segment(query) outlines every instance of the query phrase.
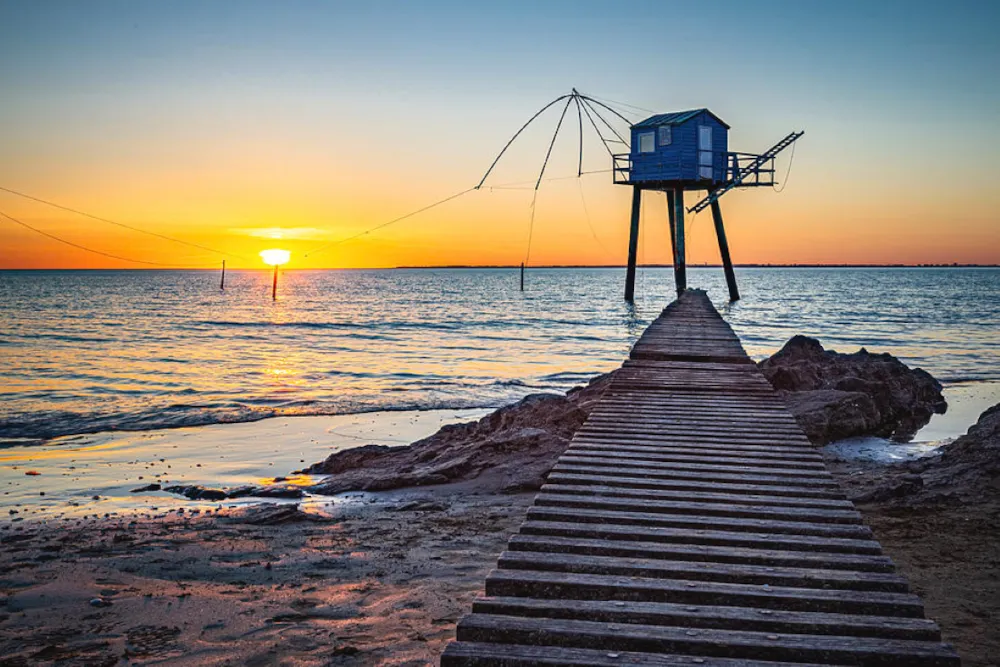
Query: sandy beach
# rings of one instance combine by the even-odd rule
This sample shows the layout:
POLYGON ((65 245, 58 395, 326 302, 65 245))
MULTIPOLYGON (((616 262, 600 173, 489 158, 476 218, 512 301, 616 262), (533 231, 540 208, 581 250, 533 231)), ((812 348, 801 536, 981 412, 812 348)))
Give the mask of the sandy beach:
MULTIPOLYGON (((401 445, 434 432, 442 425, 477 418, 486 411, 438 411, 276 419, 253 423, 134 433, 105 433, 54 442, 43 448, 17 448, 4 451, 5 509, 0 546, 4 606, 0 616, 0 639, 8 652, 1 665, 69 664, 314 665, 422 665, 435 663, 511 533, 516 530, 534 493, 499 493, 488 472, 471 481, 381 492, 357 492, 292 499, 243 498, 209 503, 161 491, 131 492, 148 483, 172 482, 220 487, 271 483, 276 478, 305 486, 317 483, 317 476, 286 477, 291 470, 362 443, 401 445)), ((926 602, 928 611, 970 666, 994 664, 1000 640, 992 629, 1000 593, 996 544, 1000 504, 907 509, 876 502, 860 505, 866 521, 926 602)), ((959 434, 985 403, 995 398, 992 385, 957 385, 945 390, 955 409, 931 420, 915 443, 900 445, 872 439, 836 443, 824 448, 830 467, 854 497, 879 484, 888 464, 910 460, 959 434)))

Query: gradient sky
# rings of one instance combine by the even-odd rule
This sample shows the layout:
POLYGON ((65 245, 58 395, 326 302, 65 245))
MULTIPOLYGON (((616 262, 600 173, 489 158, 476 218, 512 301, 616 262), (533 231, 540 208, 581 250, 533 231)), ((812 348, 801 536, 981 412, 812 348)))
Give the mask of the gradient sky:
MULTIPOLYGON (((731 125, 730 149, 760 152, 793 129, 804 129, 786 191, 750 190, 728 194, 722 204, 735 262, 772 263, 1000 263, 1000 190, 995 183, 1000 152, 1000 2, 929 2, 505 2, 173 2, 0 0, 0 185, 108 218, 247 257, 229 266, 261 266, 255 253, 272 245, 293 250, 290 268, 519 263, 526 254, 531 189, 480 190, 394 226, 306 257, 307 250, 349 236, 474 185, 507 139, 538 107, 572 88, 660 112, 707 106, 731 125)), ((630 190, 611 183, 610 173, 544 182, 537 199, 531 264, 619 264, 625 260, 630 190)), ((70 214, 0 192, 0 210, 55 235, 115 254, 175 265, 215 266, 222 257, 70 214)), ((0 268, 61 267, 139 267, 72 249, 0 219, 0 268)), ((556 108, 519 141, 488 184, 533 182, 558 117, 556 108)), ((670 261, 663 196, 648 196, 639 256, 645 263, 670 261)), ((689 220, 689 262, 719 261, 709 214, 689 220)), ((571 117, 550 162, 549 177, 576 175, 576 119, 571 117)), ((586 137, 586 169, 608 169, 609 158, 592 133, 586 137)))

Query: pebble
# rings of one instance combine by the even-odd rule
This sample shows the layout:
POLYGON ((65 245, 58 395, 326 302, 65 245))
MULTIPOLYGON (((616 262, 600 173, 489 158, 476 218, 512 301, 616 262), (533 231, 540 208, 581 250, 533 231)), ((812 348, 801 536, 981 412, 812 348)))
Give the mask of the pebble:
POLYGON ((90 600, 89 604, 94 607, 103 608, 111 606, 112 602, 103 598, 98 597, 90 600))

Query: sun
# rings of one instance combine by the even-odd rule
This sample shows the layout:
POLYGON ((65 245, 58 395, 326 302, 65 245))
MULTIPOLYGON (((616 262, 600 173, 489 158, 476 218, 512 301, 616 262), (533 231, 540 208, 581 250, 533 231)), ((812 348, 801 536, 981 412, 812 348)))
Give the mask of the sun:
POLYGON ((287 263, 290 258, 290 251, 282 249, 268 249, 259 252, 259 254, 265 263, 272 266, 278 266, 287 263))

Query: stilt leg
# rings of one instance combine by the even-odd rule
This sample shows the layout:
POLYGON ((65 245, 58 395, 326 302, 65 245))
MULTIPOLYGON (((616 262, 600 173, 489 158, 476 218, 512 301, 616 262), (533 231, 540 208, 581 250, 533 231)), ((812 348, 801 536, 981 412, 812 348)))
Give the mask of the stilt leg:
POLYGON ((678 279, 677 276, 677 256, 676 235, 675 212, 675 194, 673 190, 667 190, 665 193, 667 201, 667 205, 669 228, 671 248, 671 260, 675 278, 675 285, 678 279))
POLYGON ((724 228, 720 205, 718 200, 712 202, 711 207, 716 232, 719 244, 721 258, 723 265, 727 284, 731 302, 739 301, 740 297, 732 263, 727 240, 724 228))
POLYGON ((672 263, 676 262, 676 241, 674 199, 675 199, 673 190, 667 190, 665 193, 666 195, 670 237, 672 256, 672 263))
POLYGON ((629 246, 627 271, 625 289, 625 300, 630 303, 634 301, 634 291, 638 242, 641 196, 641 190, 639 186, 633 186, 633 192, 629 246))
POLYGON ((686 290, 686 266, 684 216, 684 204, 683 189, 679 188, 675 192, 674 201, 675 251, 675 259, 674 263, 675 271, 675 279, 678 297, 686 290))

